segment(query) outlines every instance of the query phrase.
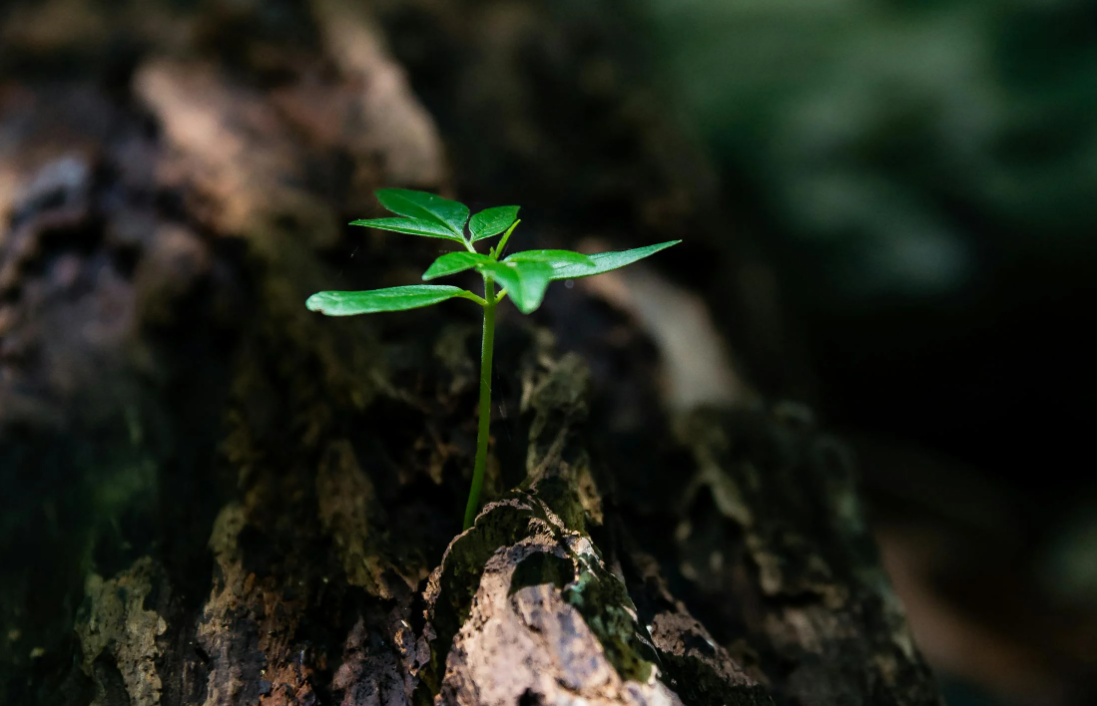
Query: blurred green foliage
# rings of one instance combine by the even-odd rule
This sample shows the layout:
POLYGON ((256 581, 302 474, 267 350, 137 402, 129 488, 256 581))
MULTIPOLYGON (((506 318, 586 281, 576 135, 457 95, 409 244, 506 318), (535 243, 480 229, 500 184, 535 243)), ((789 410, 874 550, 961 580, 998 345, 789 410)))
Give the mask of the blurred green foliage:
POLYGON ((737 173, 748 175, 745 198, 809 251, 825 279, 824 288, 845 306, 887 294, 901 298, 950 294, 980 272, 983 239, 1015 239, 1020 249, 1046 246, 1090 249, 1097 207, 1097 5, 1079 0, 874 0, 647 0, 647 14, 669 83, 678 94, 683 112, 737 173))

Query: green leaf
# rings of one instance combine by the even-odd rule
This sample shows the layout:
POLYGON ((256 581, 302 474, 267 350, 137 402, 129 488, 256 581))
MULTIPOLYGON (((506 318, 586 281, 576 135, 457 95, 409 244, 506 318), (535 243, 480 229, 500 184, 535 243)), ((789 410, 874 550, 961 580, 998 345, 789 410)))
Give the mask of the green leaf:
POLYGON ((469 217, 469 209, 462 204, 431 193, 404 189, 379 189, 374 194, 385 208, 399 215, 421 220, 434 221, 446 227, 454 234, 463 239, 465 224, 469 217))
POLYGON ((308 298, 305 306, 312 311, 317 311, 329 316, 340 316, 404 310, 428 306, 459 296, 464 296, 468 293, 460 287, 436 285, 412 285, 365 291, 328 291, 315 294, 308 298))
POLYGON ((473 242, 500 234, 506 230, 517 220, 519 206, 501 206, 486 209, 475 214, 470 221, 469 226, 473 242))
POLYGON ((676 240, 623 251, 614 251, 593 254, 589 256, 594 265, 572 264, 554 265, 551 280, 559 280, 581 278, 600 274, 624 267, 674 245, 682 241, 676 240))
POLYGON ((509 262, 540 262, 548 264, 554 267, 561 267, 574 264, 579 265, 594 266, 594 262, 589 256, 577 252, 562 250, 531 250, 512 253, 503 260, 509 262))
POLYGON ((530 314, 539 307, 542 301, 547 287, 552 278, 553 270, 552 266, 541 262, 491 262, 478 267, 507 290, 507 294, 524 314, 530 314))
POLYGON ((351 222, 350 225, 369 227, 384 230, 422 236, 447 239, 463 243, 464 239, 455 234, 444 225, 436 222, 412 218, 390 218, 362 219, 351 222))
POLYGON ((444 276, 455 274, 475 267, 481 264, 494 262, 490 257, 481 254, 461 251, 445 254, 437 259, 422 276, 423 280, 429 280, 444 276))

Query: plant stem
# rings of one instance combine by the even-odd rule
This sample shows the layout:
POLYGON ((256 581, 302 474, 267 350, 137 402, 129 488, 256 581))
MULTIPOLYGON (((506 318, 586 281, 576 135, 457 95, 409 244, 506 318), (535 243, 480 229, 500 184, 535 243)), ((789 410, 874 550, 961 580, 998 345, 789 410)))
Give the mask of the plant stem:
POLYGON ((479 403, 479 422, 476 453, 473 478, 464 519, 464 530, 471 528, 479 507, 479 499, 485 473, 490 426, 491 402, 491 383, 496 301, 494 294, 494 281, 485 276, 484 281, 485 299, 482 344, 480 392, 479 403))
POLYGON ((493 256, 497 261, 501 256, 503 251, 511 235, 514 231, 521 221, 518 219, 506 231, 494 250, 493 256))

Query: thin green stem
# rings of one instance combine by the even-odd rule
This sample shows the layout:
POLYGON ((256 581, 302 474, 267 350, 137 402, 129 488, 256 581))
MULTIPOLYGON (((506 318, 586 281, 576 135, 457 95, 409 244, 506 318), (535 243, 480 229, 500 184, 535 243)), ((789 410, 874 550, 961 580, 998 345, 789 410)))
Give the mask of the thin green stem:
MULTIPOLYGON (((487 302, 482 298, 478 296, 471 292, 465 291, 460 294, 456 295, 459 297, 468 299, 475 302, 483 307, 487 307, 487 302)), ((495 300, 498 302, 498 299, 495 300)))
POLYGON ((522 220, 518 219, 510 226, 503 236, 494 250, 493 255, 497 260, 500 257, 511 235, 522 220))
POLYGON ((464 518, 464 530, 471 527, 479 509, 479 497, 482 489, 486 466, 490 426, 491 400, 491 385, 496 301, 494 293, 494 281, 485 275, 484 280, 485 295, 481 363, 481 372, 479 406, 479 422, 476 453, 472 483, 464 518))

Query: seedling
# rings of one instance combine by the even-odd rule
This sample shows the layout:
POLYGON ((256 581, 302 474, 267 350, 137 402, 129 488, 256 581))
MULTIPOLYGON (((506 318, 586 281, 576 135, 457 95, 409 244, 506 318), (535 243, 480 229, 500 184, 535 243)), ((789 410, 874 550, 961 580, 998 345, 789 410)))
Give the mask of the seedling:
POLYGON ((539 307, 550 282, 597 275, 626 266, 680 242, 676 240, 629 250, 588 255, 564 250, 534 250, 515 252, 501 258, 509 239, 519 223, 517 206, 504 206, 485 209, 469 219, 470 211, 465 205, 430 193, 401 189, 382 189, 375 193, 383 207, 399 216, 352 221, 352 225, 452 241, 464 249, 440 256, 421 277, 426 281, 474 269, 483 277, 484 296, 450 285, 414 285, 355 292, 329 291, 313 294, 306 302, 307 308, 333 317, 411 309, 433 305, 452 298, 462 298, 475 302, 483 308, 478 434, 473 478, 464 518, 464 529, 470 528, 477 513, 486 465, 490 420, 491 380, 496 306, 508 296, 522 313, 530 314, 539 307), (502 234, 502 238, 486 254, 476 251, 476 243, 502 234))

